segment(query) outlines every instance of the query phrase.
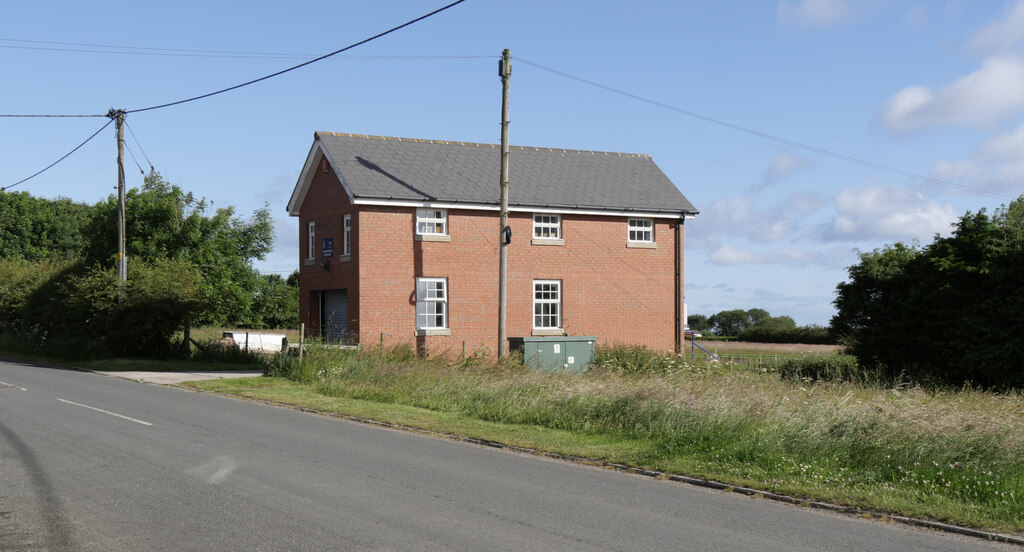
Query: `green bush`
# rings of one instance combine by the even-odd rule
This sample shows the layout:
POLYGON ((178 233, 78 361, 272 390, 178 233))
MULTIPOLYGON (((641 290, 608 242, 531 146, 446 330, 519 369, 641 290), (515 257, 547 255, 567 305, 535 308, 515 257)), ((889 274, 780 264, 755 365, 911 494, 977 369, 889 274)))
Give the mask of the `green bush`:
POLYGON ((55 274, 67 266, 68 263, 32 262, 16 259, 0 259, 0 334, 21 337, 31 332, 31 326, 25 319, 28 304, 34 293, 55 274))
POLYGON ((611 369, 622 372, 639 374, 664 372, 680 366, 684 363, 683 357, 670 352, 654 350, 644 346, 624 345, 620 344, 606 345, 597 344, 595 351, 594 366, 611 369))
POLYGON ((58 264, 31 264, 18 261, 4 261, 0 268, 0 328, 5 334, 23 341, 47 354, 84 357, 100 354, 159 356, 172 352, 171 337, 183 324, 185 316, 199 307, 199 276, 188 261, 170 260, 136 261, 129 264, 129 278, 122 295, 119 291, 115 269, 87 268, 81 261, 58 264))
POLYGON ((760 326, 754 326, 741 331, 738 336, 738 340, 746 342, 790 344, 836 344, 834 336, 830 335, 828 328, 814 325, 794 328, 783 328, 760 326))
POLYGON ((790 358, 779 361, 774 367, 783 380, 795 382, 835 382, 868 383, 875 379, 860 367, 855 356, 849 355, 810 355, 794 358, 790 358))
POLYGON ((120 302, 115 272, 110 269, 94 269, 76 280, 68 303, 78 306, 78 312, 86 315, 90 335, 101 351, 109 353, 147 356, 171 353, 171 336, 182 327, 185 317, 200 306, 200 276, 188 261, 159 259, 148 262, 135 262, 130 265, 127 286, 120 302))

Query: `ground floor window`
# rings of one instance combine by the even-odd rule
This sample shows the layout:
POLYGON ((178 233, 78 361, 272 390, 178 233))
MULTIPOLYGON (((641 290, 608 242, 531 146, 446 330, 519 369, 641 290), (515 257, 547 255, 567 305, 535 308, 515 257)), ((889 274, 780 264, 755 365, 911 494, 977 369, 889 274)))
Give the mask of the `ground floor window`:
POLYGON ((534 280, 534 320, 533 325, 535 329, 561 329, 561 280, 534 280))
POLYGON ((444 329, 448 328, 447 289, 447 278, 416 278, 416 298, 417 330, 425 330, 444 329))

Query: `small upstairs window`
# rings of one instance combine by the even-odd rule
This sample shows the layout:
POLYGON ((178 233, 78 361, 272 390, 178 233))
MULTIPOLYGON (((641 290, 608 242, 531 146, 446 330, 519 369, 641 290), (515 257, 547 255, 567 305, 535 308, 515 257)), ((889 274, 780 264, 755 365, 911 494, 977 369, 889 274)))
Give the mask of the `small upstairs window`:
POLYGON ((316 249, 315 246, 315 221, 309 221, 307 228, 307 242, 308 248, 307 259, 310 260, 315 258, 316 249))
POLYGON ((444 236, 448 235, 447 216, 446 209, 418 209, 416 212, 416 234, 423 236, 444 236))
POLYGON ((562 239, 560 215, 554 214, 533 214, 533 239, 554 240, 562 239))
POLYGON ((345 256, 351 255, 351 215, 343 215, 343 232, 342 255, 345 256))
POLYGON ((639 243, 654 243, 653 225, 653 220, 648 218, 630 218, 628 221, 628 242, 639 243))

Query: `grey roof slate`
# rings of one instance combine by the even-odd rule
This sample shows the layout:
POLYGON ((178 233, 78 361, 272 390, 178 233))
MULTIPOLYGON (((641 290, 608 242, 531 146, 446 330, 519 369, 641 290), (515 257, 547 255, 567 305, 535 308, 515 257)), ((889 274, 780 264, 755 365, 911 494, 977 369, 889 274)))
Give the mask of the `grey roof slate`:
MULTIPOLYGON (((501 149, 498 145, 318 132, 316 136, 322 143, 332 163, 356 198, 498 204, 501 149)), ((634 210, 695 214, 697 210, 647 155, 510 146, 509 201, 511 206, 551 206, 590 209, 634 210)))

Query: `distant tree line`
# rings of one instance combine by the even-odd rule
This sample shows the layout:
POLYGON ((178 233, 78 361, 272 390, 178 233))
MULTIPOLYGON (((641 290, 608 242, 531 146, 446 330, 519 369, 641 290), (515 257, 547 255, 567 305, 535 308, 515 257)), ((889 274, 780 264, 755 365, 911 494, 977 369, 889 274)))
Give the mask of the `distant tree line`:
POLYGON ((830 336, 827 328, 814 325, 798 327, 791 316, 772 316, 766 309, 754 308, 749 310, 736 309, 722 311, 710 316, 699 314, 690 314, 687 318, 690 329, 715 336, 734 337, 738 340, 765 343, 784 343, 829 344, 834 343, 834 339, 830 336))
POLYGON ((856 356, 861 366, 890 376, 931 379, 954 385, 970 383, 987 387, 1024 387, 1024 209, 1024 196, 988 215, 983 210, 961 216, 951 237, 936 237, 932 243, 923 247, 898 243, 860 255, 860 261, 848 269, 849 279, 837 285, 836 314, 831 322, 832 331, 856 356))
POLYGON ((273 230, 267 206, 254 212, 250 218, 237 217, 232 206, 213 209, 208 202, 169 184, 155 171, 147 175, 141 188, 126 192, 126 246, 129 270, 127 288, 119 291, 116 279, 117 238, 116 197, 111 196, 95 205, 34 197, 25 192, 0 192, 0 333, 27 339, 40 344, 59 336, 82 335, 99 350, 131 353, 123 348, 167 349, 171 334, 181 328, 187 316, 193 324, 248 328, 293 327, 298 325, 298 272, 288 277, 261 274, 251 266, 254 260, 263 259, 273 246, 273 230))

